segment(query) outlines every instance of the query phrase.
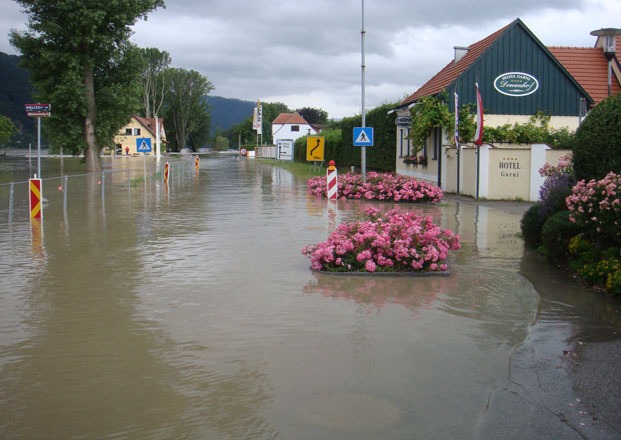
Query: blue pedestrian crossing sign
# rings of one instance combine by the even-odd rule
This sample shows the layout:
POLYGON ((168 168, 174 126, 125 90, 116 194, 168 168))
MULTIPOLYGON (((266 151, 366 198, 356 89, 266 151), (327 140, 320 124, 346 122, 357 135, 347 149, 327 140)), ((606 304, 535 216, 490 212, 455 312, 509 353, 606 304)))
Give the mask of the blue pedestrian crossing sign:
POLYGON ((354 127, 353 132, 353 146, 373 146, 373 127, 354 127))
POLYGON ((136 148, 138 153, 152 153, 151 138, 137 138, 136 141, 136 148))

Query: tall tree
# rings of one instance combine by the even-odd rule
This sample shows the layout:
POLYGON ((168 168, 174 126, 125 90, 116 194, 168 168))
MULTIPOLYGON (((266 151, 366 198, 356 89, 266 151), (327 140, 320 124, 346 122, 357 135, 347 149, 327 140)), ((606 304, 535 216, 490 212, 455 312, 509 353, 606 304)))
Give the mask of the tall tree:
POLYGON ((101 2, 92 0, 77 2, 73 0, 16 0, 29 16, 28 30, 21 32, 13 30, 10 35, 11 43, 22 53, 24 66, 31 71, 31 78, 39 94, 38 99, 52 103, 52 117, 46 121, 50 139, 53 143, 65 146, 65 150, 84 151, 87 171, 101 170, 100 147, 111 144, 114 134, 126 123, 128 118, 139 106, 139 89, 137 80, 140 73, 137 50, 130 42, 131 26, 156 8, 164 5, 164 0, 120 0, 101 2))
POLYGON ((262 139, 263 144, 273 144, 272 133, 272 122, 282 113, 291 113, 291 110, 283 103, 277 102, 275 103, 262 103, 263 116, 262 121, 263 122, 262 131, 263 132, 262 139))
POLYGON ((304 107, 296 110, 309 124, 326 124, 328 121, 328 114, 325 110, 314 108, 308 107, 304 107))
POLYGON ((0 115, 0 146, 6 146, 5 144, 11 137, 15 132, 15 127, 11 120, 7 117, 0 115))
POLYGON ((181 149, 185 147, 191 134, 196 134, 204 121, 207 110, 204 98, 214 87, 211 82, 197 71, 178 68, 170 68, 165 71, 166 85, 166 97, 165 102, 167 117, 175 136, 174 141, 177 148, 181 149))
POLYGON ((141 86, 142 98, 144 109, 144 116, 147 118, 155 117, 159 112, 165 97, 166 81, 165 83, 164 73, 171 63, 171 58, 168 52, 160 50, 156 48, 142 48, 140 52, 143 63, 141 77, 141 86))

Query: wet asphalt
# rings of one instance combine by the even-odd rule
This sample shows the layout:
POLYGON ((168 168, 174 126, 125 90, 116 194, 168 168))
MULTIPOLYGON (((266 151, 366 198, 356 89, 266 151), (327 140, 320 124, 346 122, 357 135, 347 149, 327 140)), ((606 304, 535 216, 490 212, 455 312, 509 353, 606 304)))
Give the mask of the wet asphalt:
POLYGON ((608 296, 580 285, 572 276, 550 265, 533 251, 523 259, 521 272, 533 285, 540 295, 539 308, 525 339, 514 351, 504 382, 490 393, 487 405, 478 423, 474 438, 483 439, 617 440, 621 439, 621 298, 608 296))

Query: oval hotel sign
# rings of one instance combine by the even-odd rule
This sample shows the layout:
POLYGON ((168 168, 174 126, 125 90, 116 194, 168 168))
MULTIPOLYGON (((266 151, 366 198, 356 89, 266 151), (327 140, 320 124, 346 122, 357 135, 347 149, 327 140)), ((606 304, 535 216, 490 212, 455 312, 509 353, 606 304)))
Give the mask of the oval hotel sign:
POLYGON ((526 73, 518 72, 510 72, 499 75, 494 81, 494 86, 497 91, 508 96, 518 97, 530 95, 538 89, 539 84, 536 78, 526 73))

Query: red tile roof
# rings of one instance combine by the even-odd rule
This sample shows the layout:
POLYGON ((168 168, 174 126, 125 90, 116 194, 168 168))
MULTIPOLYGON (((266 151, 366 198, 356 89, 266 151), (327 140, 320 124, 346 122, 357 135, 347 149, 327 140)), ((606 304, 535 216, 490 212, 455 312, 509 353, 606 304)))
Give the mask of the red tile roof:
MULTIPOLYGON (((155 118, 146 118, 136 115, 132 116, 141 124, 150 131, 150 133, 154 136, 156 136, 156 125, 155 118)), ((164 120, 163 118, 158 118, 160 130, 163 126, 164 120)))
POLYGON ((272 124, 283 124, 281 125, 289 124, 308 125, 308 122, 297 112, 292 113, 281 113, 277 118, 272 121, 272 124))
MULTIPOLYGON (((591 97, 596 105, 608 96, 608 63, 601 48, 559 47, 548 47, 548 49, 591 97)), ((612 95, 621 92, 621 87, 613 72, 611 84, 612 95)))
POLYGON ((413 94, 411 95, 402 102, 402 105, 406 105, 423 97, 437 94, 446 88, 451 84, 475 61, 479 58, 482 53, 490 47, 493 43, 511 24, 509 24, 476 43, 469 46, 466 54, 456 63, 452 61, 413 94))

